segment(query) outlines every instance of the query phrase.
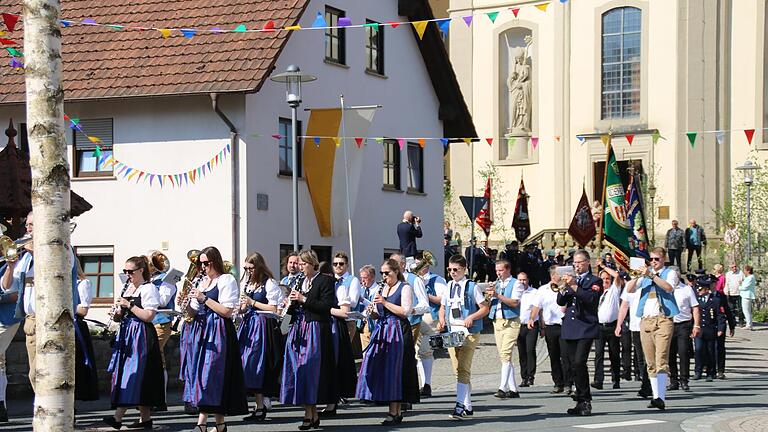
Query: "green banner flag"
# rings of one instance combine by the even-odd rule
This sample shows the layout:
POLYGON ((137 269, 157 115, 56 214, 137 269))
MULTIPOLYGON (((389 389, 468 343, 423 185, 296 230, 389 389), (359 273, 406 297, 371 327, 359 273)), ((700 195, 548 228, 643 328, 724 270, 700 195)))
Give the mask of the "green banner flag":
POLYGON ((625 268, 629 268, 629 257, 634 256, 632 247, 633 233, 631 225, 626 213, 625 189, 620 176, 620 170, 612 147, 609 142, 606 163, 603 198, 603 222, 602 231, 604 240, 614 249, 614 257, 619 264, 625 268))

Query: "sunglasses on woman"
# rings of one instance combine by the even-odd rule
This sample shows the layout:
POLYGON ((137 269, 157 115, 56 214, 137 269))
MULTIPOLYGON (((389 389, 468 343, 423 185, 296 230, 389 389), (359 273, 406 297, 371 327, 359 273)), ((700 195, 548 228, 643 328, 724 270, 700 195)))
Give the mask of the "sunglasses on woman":
POLYGON ((123 269, 122 271, 124 274, 129 276, 133 274, 138 269, 132 269, 134 270, 128 269, 123 269))
POLYGON ((201 266, 205 267, 211 265, 211 261, 200 261, 201 266))

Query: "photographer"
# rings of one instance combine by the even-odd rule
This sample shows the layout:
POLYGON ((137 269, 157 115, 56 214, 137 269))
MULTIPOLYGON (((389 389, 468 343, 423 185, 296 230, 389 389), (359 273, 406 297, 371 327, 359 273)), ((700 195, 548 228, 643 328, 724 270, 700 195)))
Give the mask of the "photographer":
POLYGON ((397 232, 399 240, 399 252, 405 256, 408 266, 412 262, 417 252, 416 238, 422 238, 422 232, 420 224, 421 220, 418 216, 414 216, 412 211, 408 210, 404 212, 402 222, 397 225, 397 232))

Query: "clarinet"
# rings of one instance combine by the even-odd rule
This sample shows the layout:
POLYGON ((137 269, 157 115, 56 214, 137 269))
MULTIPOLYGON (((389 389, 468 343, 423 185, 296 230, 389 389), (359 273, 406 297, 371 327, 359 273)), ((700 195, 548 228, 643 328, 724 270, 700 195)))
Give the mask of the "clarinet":
MULTIPOLYGON (((381 279, 377 284, 374 290, 372 298, 375 298, 376 294, 382 294, 386 283, 384 279, 381 279), (375 290, 378 289, 378 292, 375 290)), ((373 318, 374 315, 378 315, 377 311, 376 306, 371 299, 369 306, 368 306, 366 315, 370 318, 373 318)))
MULTIPOLYGON (((283 309, 281 315, 281 322, 280 329, 282 334, 284 335, 288 333, 293 320, 293 316, 296 310, 299 306, 298 301, 292 301, 289 306, 283 309)), ((303 282, 305 278, 305 274, 302 272, 292 279, 289 285, 292 291, 299 289, 300 291, 303 282)))

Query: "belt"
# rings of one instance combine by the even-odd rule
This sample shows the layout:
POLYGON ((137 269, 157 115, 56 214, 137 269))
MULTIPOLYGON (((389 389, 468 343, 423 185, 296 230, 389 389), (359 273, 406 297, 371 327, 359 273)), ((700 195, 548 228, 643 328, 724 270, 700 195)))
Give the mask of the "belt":
POLYGON ((561 324, 551 324, 545 323, 545 326, 548 327, 561 327, 561 324))
POLYGON ((615 327, 617 320, 614 320, 614 321, 607 323, 600 323, 601 326, 610 327, 615 327))
POLYGON ((692 322, 692 319, 689 319, 689 320, 678 322, 674 322, 674 325, 683 324, 687 324, 692 322))

